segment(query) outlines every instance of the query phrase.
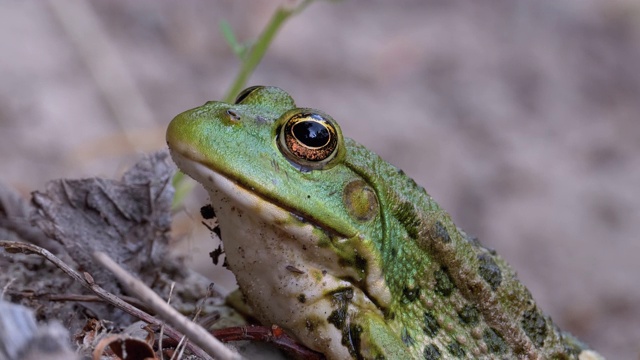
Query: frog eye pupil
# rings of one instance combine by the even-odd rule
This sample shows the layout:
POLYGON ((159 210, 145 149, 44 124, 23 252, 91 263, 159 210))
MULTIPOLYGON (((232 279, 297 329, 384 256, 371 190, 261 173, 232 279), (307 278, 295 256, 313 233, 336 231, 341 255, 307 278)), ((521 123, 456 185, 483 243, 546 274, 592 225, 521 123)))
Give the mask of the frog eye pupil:
POLYGON ((276 139, 281 152, 291 163, 302 171, 332 167, 330 163, 340 151, 341 139, 339 129, 330 117, 311 109, 294 109, 279 118, 280 126, 276 127, 277 134, 276 139))
POLYGON ((315 121, 301 121, 303 122, 296 123, 291 130, 296 139, 303 144, 312 148, 318 148, 327 144, 330 140, 331 135, 324 124, 322 124, 315 121))

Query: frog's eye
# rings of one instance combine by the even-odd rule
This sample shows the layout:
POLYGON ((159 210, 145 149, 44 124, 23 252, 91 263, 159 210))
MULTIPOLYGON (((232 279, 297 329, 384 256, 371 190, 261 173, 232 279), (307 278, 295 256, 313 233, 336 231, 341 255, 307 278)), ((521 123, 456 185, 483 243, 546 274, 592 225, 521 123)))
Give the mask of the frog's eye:
POLYGON ((278 144, 281 151, 291 162, 300 166, 302 170, 309 169, 318 169, 326 167, 329 162, 335 158, 338 152, 341 134, 337 125, 330 117, 315 110, 307 109, 297 109, 292 112, 287 113, 280 119, 282 124, 279 131, 278 138, 278 144))
POLYGON ((235 104, 262 106, 277 113, 282 113, 291 109, 295 108, 295 103, 291 96, 283 90, 279 88, 271 86, 252 86, 245 89, 241 92, 239 94, 235 100, 235 104))
POLYGON ((234 104, 239 104, 252 93, 259 89, 264 88, 264 86, 251 86, 241 91, 236 98, 234 102, 234 104))

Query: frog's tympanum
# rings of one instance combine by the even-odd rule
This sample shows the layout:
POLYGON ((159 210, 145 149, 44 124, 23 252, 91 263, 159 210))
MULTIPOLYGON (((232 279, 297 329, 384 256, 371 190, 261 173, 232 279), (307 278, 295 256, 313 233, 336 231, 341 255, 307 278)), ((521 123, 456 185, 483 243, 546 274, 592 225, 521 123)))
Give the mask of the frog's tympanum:
POLYGON ((289 94, 279 88, 256 86, 244 90, 234 103, 211 102, 178 115, 168 126, 167 141, 173 158, 179 168, 206 188, 218 219, 228 264, 255 314, 264 325, 276 324, 310 348, 325 354, 330 359, 597 359, 599 355, 559 328, 539 308, 529 292, 505 261, 456 226, 449 215, 414 181, 361 145, 343 136, 337 122, 321 111, 297 107, 289 94))

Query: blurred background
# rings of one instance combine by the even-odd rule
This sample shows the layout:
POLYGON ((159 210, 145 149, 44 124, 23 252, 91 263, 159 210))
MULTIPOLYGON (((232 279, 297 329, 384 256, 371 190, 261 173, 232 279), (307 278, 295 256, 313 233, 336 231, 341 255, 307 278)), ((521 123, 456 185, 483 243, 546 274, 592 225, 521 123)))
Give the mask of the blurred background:
MULTIPOLYGON (((508 260, 543 308, 562 328, 569 329, 610 359, 639 359, 640 349, 640 116, 640 2, 636 0, 495 0, 479 2, 451 0, 316 2, 285 25, 249 83, 280 86, 292 94, 299 106, 319 108, 335 117, 347 136, 353 137, 416 179, 454 218, 458 224, 508 260)), ((224 96, 240 64, 225 42, 217 25, 228 20, 241 42, 255 38, 281 1, 218 0, 214 1, 50 1, 0 1, 0 180, 20 190, 26 196, 53 178, 103 177, 116 178, 142 154, 164 148, 164 130, 169 121, 180 112, 224 96)), ((208 232, 183 229, 176 239, 176 248, 204 273, 218 282, 206 253, 214 248, 208 232)), ((198 192, 201 197, 182 212, 197 221, 197 208, 205 203, 206 194, 198 192)))

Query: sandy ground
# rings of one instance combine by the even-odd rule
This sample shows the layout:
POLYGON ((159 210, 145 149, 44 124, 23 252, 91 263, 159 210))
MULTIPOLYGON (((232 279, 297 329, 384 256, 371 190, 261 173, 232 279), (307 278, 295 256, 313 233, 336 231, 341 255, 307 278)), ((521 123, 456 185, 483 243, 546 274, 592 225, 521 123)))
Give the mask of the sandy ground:
MULTIPOLYGON (((344 131, 414 177, 449 211, 463 228, 503 255, 515 267, 541 305, 564 328, 569 329, 611 359, 639 359, 640 347, 640 260, 640 91, 640 2, 633 0, 493 0, 481 2, 450 0, 381 1, 363 0, 315 4, 285 26, 250 83, 277 85, 293 93, 298 105, 322 109, 339 121, 344 131)), ((57 177, 117 176, 140 153, 164 147, 164 126, 179 112, 223 96, 239 65, 217 29, 221 20, 229 21, 241 40, 254 38, 275 8, 275 1, 93 1, 88 8, 71 1, 0 1, 0 179, 26 193, 57 177)), ((195 254, 209 251, 192 235, 186 241, 195 254)), ((194 254, 194 262, 204 271, 212 271, 206 261, 194 254)))

